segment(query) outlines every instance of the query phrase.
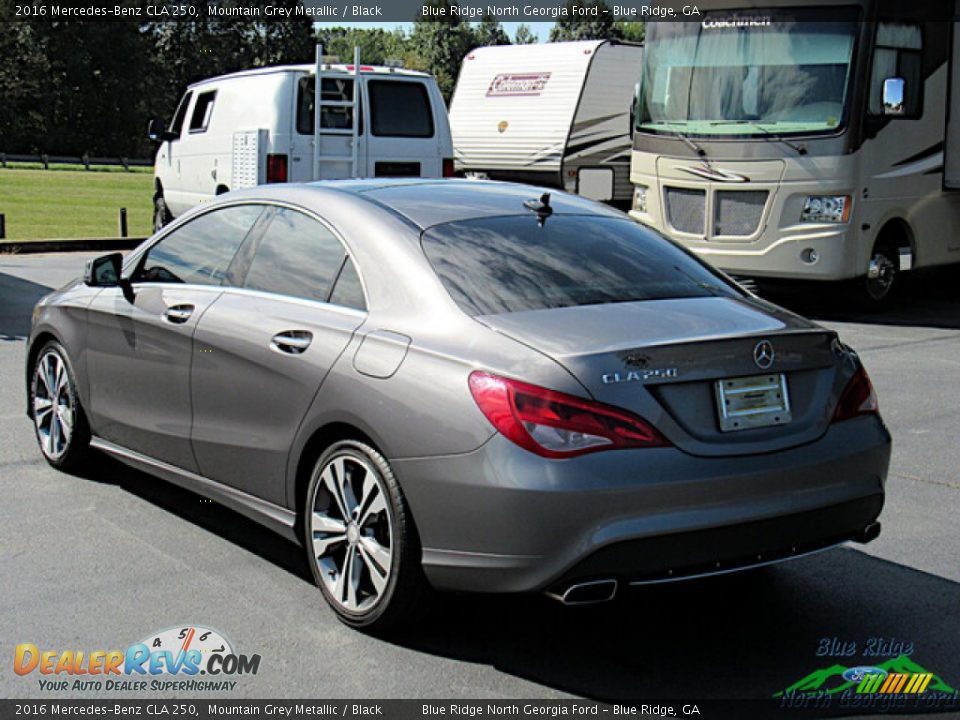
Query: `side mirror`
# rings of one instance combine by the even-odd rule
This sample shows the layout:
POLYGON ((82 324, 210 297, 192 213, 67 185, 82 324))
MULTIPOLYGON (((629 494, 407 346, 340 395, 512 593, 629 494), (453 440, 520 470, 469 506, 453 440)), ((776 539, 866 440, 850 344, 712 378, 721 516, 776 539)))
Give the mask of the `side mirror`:
POLYGON ((116 287, 121 285, 121 274, 123 257, 121 253, 113 253, 93 259, 87 262, 84 273, 84 284, 93 287, 116 287))
POLYGON ((903 115, 905 111, 904 103, 905 89, 905 79, 898 77, 892 77, 884 80, 882 88, 882 114, 886 116, 894 116, 903 115))
POLYGON ((629 111, 629 136, 632 138, 635 132, 636 122, 636 113, 639 102, 639 98, 641 83, 637 82, 634 88, 634 92, 629 111))
POLYGON ((166 129, 166 124, 162 119, 154 118, 149 121, 147 135, 149 139, 155 142, 162 142, 177 139, 178 135, 166 129))

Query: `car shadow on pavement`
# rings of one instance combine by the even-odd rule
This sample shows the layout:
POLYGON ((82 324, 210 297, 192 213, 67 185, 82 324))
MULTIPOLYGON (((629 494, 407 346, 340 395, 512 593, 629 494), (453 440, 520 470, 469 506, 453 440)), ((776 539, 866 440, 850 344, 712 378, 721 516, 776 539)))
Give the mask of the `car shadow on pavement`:
POLYGON ((205 500, 202 496, 129 467, 106 455, 98 455, 91 466, 78 473, 84 480, 119 486, 128 492, 251 552, 312 584, 312 577, 301 550, 292 551, 294 544, 265 527, 218 503, 205 500))
MULTIPOLYGON (((960 583, 868 555, 853 545, 755 571, 664 585, 624 589, 613 603, 569 608, 541 595, 512 596, 442 594, 435 599, 425 622, 390 635, 386 641, 414 651, 493 667, 500 671, 559 691, 602 701, 671 699, 676 700, 751 698, 766 700, 815 671, 833 666, 877 665, 901 653, 954 688, 960 689, 960 655, 956 641, 960 633, 960 583)), ((290 542, 218 503, 198 502, 199 496, 104 457, 84 477, 115 485, 269 561, 304 582, 313 583, 303 554, 290 542)))
POLYGON ((0 272, 0 297, 4 298, 4 302, 0 304, 0 341, 19 341, 24 339, 29 335, 31 324, 31 311, 36 302, 45 295, 51 292, 52 288, 0 272))
POLYGON ((960 688, 960 659, 958 652, 960 584, 871 556, 851 546, 748 573, 626 590, 614 603, 570 608, 541 597, 447 596, 425 625, 393 640, 408 648, 491 666, 505 672, 573 694, 606 701, 669 698, 674 700, 747 698, 768 699, 814 671, 835 665, 876 665, 889 658, 864 656, 869 647, 896 657, 902 653, 955 688, 960 688), (852 647, 857 647, 853 656, 838 655, 852 647), (824 647, 832 652, 817 656, 824 647))
POLYGON ((960 329, 960 264, 943 267, 917 270, 902 276, 903 285, 894 297, 890 308, 879 312, 865 312, 852 306, 840 287, 830 284, 806 282, 780 283, 762 282, 758 290, 761 297, 811 319, 820 320, 898 326, 909 326, 960 329))

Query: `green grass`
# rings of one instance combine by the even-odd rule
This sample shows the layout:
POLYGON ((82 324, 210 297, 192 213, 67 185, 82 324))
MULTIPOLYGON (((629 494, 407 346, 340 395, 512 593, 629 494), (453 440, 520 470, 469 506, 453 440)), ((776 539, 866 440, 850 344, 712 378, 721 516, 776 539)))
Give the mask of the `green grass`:
POLYGON ((6 216, 6 240, 118 237, 118 208, 127 207, 129 235, 134 237, 150 235, 152 225, 152 172, 88 172, 81 170, 52 170, 0 169, 0 212, 6 216))
MULTIPOLYGON (((127 171, 120 165, 103 165, 91 164, 89 170, 86 170, 85 166, 81 164, 71 163, 48 163, 48 169, 52 171, 62 171, 66 170, 73 171, 102 172, 120 172, 143 173, 153 173, 153 167, 137 166, 130 166, 127 171)), ((44 168, 42 162, 8 162, 4 165, 8 169, 26 169, 39 170, 44 168)))

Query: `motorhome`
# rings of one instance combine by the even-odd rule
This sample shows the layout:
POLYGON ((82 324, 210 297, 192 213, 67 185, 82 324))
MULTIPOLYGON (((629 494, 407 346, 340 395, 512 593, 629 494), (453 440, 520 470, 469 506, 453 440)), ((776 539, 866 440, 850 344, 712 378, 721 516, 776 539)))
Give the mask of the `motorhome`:
POLYGON ((643 50, 641 45, 610 41, 587 41, 522 45, 481 47, 470 51, 464 59, 449 111, 456 168, 467 175, 525 182, 560 188, 597 200, 629 205, 632 189, 629 179, 630 147, 630 104, 640 71, 643 50))
POLYGON ((960 118, 960 110, 949 109, 960 97, 960 74, 950 71, 957 52, 951 31, 953 3, 871 0, 767 0, 761 5, 743 0, 710 0, 699 4, 700 22, 660 22, 648 24, 642 76, 637 95, 631 178, 635 186, 632 217, 663 232, 728 273, 745 278, 778 278, 843 281, 860 304, 876 307, 889 303, 902 271, 960 261, 960 192, 960 118))
POLYGON ((436 177, 453 174, 452 146, 445 104, 433 75, 398 68, 360 65, 358 57, 353 64, 324 63, 321 50, 317 64, 281 66, 239 72, 198 82, 188 87, 170 124, 151 121, 150 138, 160 142, 155 161, 154 222, 155 230, 197 204, 231 190, 268 183, 363 177, 406 176, 436 177))

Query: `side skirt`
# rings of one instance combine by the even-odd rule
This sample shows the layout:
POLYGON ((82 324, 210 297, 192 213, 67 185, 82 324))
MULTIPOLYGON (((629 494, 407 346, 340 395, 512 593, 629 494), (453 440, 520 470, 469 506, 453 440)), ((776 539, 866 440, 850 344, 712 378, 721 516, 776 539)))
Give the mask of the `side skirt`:
POLYGON ((91 439, 91 446, 108 454, 128 465, 216 501, 242 514, 300 545, 301 541, 295 531, 296 513, 288 509, 202 476, 149 457, 95 436, 91 439))

